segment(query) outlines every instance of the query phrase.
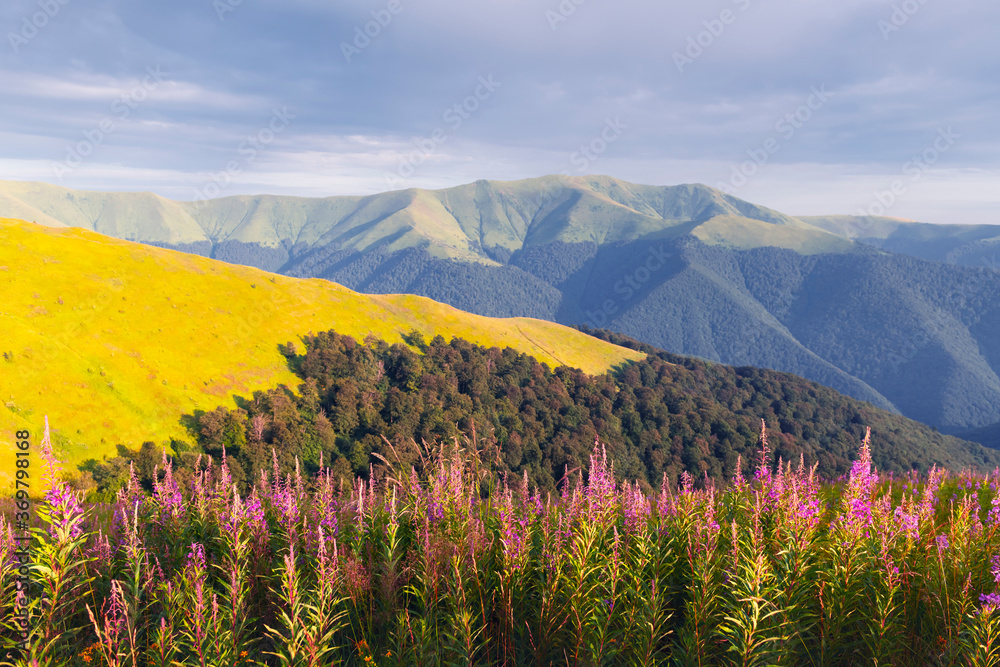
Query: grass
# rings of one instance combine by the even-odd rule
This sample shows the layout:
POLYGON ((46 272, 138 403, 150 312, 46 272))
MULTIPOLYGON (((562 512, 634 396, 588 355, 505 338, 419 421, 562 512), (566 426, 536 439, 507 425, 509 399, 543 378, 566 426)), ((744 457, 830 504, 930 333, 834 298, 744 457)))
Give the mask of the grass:
MULTIPOLYGON (((557 324, 527 319, 492 319, 468 314, 419 296, 364 296, 322 279, 299 280, 185 254, 109 238, 81 229, 56 229, 13 220, 0 220, 0 329, 2 333, 0 373, 0 451, 11 451, 14 430, 26 428, 40 434, 44 413, 56 424, 74 426, 53 432, 58 454, 71 466, 115 452, 116 444, 137 448, 144 440, 190 439, 180 417, 223 404, 233 406, 233 396, 245 396, 284 383, 294 387, 299 382, 278 350, 278 344, 299 340, 299 336, 332 328, 361 340, 371 333, 392 343, 411 330, 432 336, 460 337, 484 346, 511 347, 552 365, 570 365, 594 374, 642 355, 603 342, 557 324)), ((11 487, 12 455, 0 459, 0 489, 11 487)))
POLYGON ((780 225, 732 215, 716 216, 693 229, 692 234, 709 245, 720 245, 731 248, 746 249, 768 246, 789 249, 804 255, 851 252, 855 249, 852 242, 815 227, 780 225))
MULTIPOLYGON (((742 216, 770 224, 753 228, 738 222, 731 231, 713 230, 743 242, 763 234, 788 243, 789 232, 776 232, 769 227, 806 227, 800 220, 733 198, 704 185, 656 186, 634 184, 604 176, 571 177, 548 176, 517 181, 481 181, 441 190, 410 189, 367 196, 312 198, 266 195, 225 197, 199 204, 168 200, 151 193, 120 193, 73 190, 38 182, 0 181, 0 212, 48 225, 82 227, 120 238, 171 243, 235 240, 275 248, 286 242, 322 245, 336 241, 340 248, 364 251, 385 241, 390 251, 422 246, 434 257, 495 265, 480 248, 501 246, 511 250, 557 241, 567 242, 626 243, 643 238, 661 238, 689 232, 685 225, 719 216, 742 216)), ((809 241, 813 246, 825 242, 816 228, 809 241)), ((830 251, 840 251, 844 244, 834 245, 830 251)))
MULTIPOLYGON (((586 477, 571 474, 559 496, 543 495, 516 480, 499 479, 490 466, 496 443, 471 437, 463 443, 435 447, 410 472, 387 465, 376 470, 371 483, 340 484, 324 470, 314 479, 263 471, 248 498, 233 494, 224 466, 203 466, 192 488, 179 484, 165 458, 151 495, 131 481, 112 506, 83 504, 64 487, 55 487, 37 507, 26 614, 33 633, 25 661, 7 664, 112 665, 710 665, 1000 665, 1000 473, 879 476, 872 468, 867 437, 849 477, 821 481, 804 465, 772 463, 764 436, 755 479, 696 486, 688 476, 648 497, 634 485, 617 481, 602 447, 596 445, 586 477)), ((0 522, 0 632, 0 641, 12 641, 15 600, 12 547, 0 522)))

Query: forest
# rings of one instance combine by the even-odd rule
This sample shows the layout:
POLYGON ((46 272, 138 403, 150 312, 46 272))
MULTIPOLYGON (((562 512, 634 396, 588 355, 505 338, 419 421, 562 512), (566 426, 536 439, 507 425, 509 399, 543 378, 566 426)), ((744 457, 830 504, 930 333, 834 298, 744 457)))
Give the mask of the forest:
MULTIPOLYGON (((684 472, 699 480, 731 479, 741 461, 745 473, 758 443, 761 420, 769 425, 775 455, 785 461, 816 461, 819 473, 832 479, 849 471, 856 443, 870 426, 876 435, 873 458, 881 471, 890 472, 926 471, 933 465, 992 470, 1000 461, 999 453, 937 433, 932 429, 792 375, 754 368, 735 368, 663 352, 608 331, 587 332, 647 353, 646 359, 595 377, 567 367, 552 368, 512 349, 484 348, 460 339, 424 341, 417 332, 406 336, 407 344, 388 344, 371 336, 364 342, 330 331, 304 337, 301 353, 291 341, 280 348, 302 382, 294 389, 282 385, 239 399, 237 409, 219 408, 186 416, 192 440, 172 442, 169 453, 177 459, 178 475, 189 475, 211 457, 217 467, 224 453, 234 481, 244 492, 252 483, 250 472, 278 465, 283 475, 299 465, 314 473, 322 462, 344 481, 369 477, 372 469, 390 465, 407 469, 419 459, 421 442, 450 441, 471 431, 493 441, 498 468, 550 492, 567 473, 584 468, 596 440, 605 442, 621 479, 635 481, 646 491, 659 486, 664 476, 676 483, 684 472)), ((163 452, 163 446, 149 441, 136 452, 120 447, 121 457, 84 464, 82 485, 98 497, 109 498, 128 477, 130 461, 135 461, 140 479, 150 489, 153 471, 163 452)))

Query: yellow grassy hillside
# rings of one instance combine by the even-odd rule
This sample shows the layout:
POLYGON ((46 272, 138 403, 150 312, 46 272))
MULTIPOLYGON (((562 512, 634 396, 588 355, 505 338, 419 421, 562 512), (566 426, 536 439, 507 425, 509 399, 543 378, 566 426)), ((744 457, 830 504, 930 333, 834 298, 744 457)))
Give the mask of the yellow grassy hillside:
POLYGON ((58 455, 71 466, 114 452, 117 444, 136 447, 146 440, 191 439, 180 422, 182 415, 233 403, 233 397, 280 384, 298 385, 276 347, 306 333, 333 329, 361 340, 370 333, 391 342, 401 342, 401 334, 415 329, 429 336, 460 337, 485 346, 511 347, 553 365, 570 365, 594 374, 641 355, 558 325, 531 319, 495 319, 472 315, 421 297, 401 295, 368 296, 320 279, 298 280, 204 258, 123 241, 79 229, 59 229, 0 218, 0 354, 0 475, 0 489, 9 488, 14 463, 13 440, 15 429, 29 429, 37 446, 45 414, 50 418, 58 455))

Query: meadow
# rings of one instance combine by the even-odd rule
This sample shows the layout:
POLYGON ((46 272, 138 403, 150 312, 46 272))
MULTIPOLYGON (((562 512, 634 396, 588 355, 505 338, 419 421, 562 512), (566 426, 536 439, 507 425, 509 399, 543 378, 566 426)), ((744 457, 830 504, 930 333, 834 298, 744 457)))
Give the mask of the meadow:
MULTIPOLYGON (((54 445, 73 467, 89 459, 115 454, 117 444, 137 449, 145 439, 163 442, 190 437, 179 416, 224 405, 236 408, 234 397, 298 381, 278 347, 311 331, 324 331, 332 325, 361 341, 370 335, 400 343, 404 332, 417 331, 430 338, 438 334, 528 353, 551 366, 568 365, 596 374, 643 356, 546 321, 483 318, 411 295, 363 295, 324 280, 299 280, 169 250, 123 241, 80 229, 60 229, 0 218, 0 324, 4 330, 0 363, 0 433, 26 429, 40 434, 44 413, 52 417, 54 445)), ((0 458, 0 494, 13 488, 13 457, 0 458)))
POLYGON ((883 476, 873 469, 867 436, 848 476, 821 481, 807 462, 773 461, 763 427, 759 457, 725 485, 683 476, 652 494, 616 477, 604 447, 596 442, 587 470, 568 471, 556 493, 542 493, 520 480, 499 475, 477 435, 426 447, 419 464, 405 470, 387 460, 352 485, 337 483, 324 467, 313 477, 262 469, 245 496, 234 490, 225 460, 203 461, 189 488, 180 486, 165 454, 149 492, 134 477, 111 504, 86 503, 60 480, 59 464, 43 441, 42 451, 49 490, 36 504, 29 588, 23 600, 15 590, 14 500, 3 501, 0 523, 0 664, 7 665, 646 665, 1000 665, 1000 494, 1000 472, 883 476), (15 606, 27 605, 32 634, 27 655, 13 650, 15 606))

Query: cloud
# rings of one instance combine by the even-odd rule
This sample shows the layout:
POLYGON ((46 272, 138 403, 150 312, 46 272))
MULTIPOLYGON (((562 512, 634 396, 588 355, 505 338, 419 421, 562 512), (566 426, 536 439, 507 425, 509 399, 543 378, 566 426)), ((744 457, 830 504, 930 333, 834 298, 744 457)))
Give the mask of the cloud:
MULTIPOLYGON (((629 128, 592 166, 592 170, 644 182, 720 181, 776 132, 775 126, 805 103, 814 86, 824 86, 832 95, 770 158, 740 194, 796 203, 805 184, 833 194, 815 197, 818 213, 832 210, 835 196, 855 197, 855 190, 805 178, 813 173, 878 187, 881 176, 891 174, 941 126, 954 126, 964 137, 935 169, 959 191, 997 170, 999 58, 991 28, 1000 20, 1000 7, 985 0, 968 0, 959 6, 928 0, 902 22, 888 0, 714 0, 710 2, 487 0, 467 4, 441 0, 400 0, 391 13, 388 0, 335 4, 320 0, 259 0, 235 3, 222 15, 206 0, 182 0, 169 4, 72 0, 17 53, 0 49, 0 83, 6 94, 0 125, 2 167, 63 159, 66 149, 109 113, 114 100, 140 84, 147 67, 160 66, 171 75, 116 130, 78 173, 94 188, 132 187, 138 176, 152 179, 145 188, 175 195, 226 164, 238 145, 283 105, 295 110, 296 118, 232 187, 260 187, 314 194, 356 186, 360 195, 385 186, 385 175, 440 127, 451 131, 406 182, 444 186, 490 177, 517 178, 564 170, 574 152, 596 135, 608 118, 620 118, 629 128), (475 92, 480 77, 493 75, 503 85, 453 130, 443 116, 475 92), (686 51, 692 39, 702 51, 679 72, 673 54, 686 51), (344 43, 359 51, 347 59, 344 43)), ((38 8, 35 1, 13 0, 0 11, 0 33, 14 32, 38 8)), ((947 189, 939 189, 928 209, 947 218, 947 189)), ((970 214, 955 196, 956 217, 970 214)), ((3 170, 0 177, 19 178, 17 171, 3 170)))

